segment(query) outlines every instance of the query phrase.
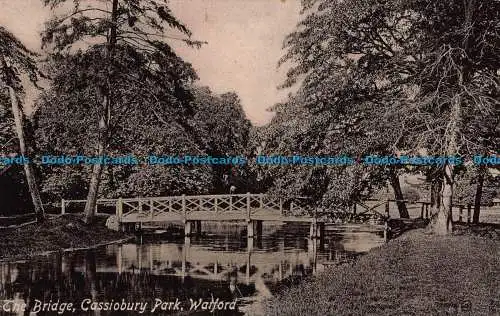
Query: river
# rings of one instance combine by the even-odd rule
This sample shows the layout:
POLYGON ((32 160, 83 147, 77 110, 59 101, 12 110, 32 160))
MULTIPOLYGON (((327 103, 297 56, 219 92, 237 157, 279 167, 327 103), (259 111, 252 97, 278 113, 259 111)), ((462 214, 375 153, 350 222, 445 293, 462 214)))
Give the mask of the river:
POLYGON ((142 313, 160 315, 180 314, 185 315, 260 315, 266 299, 282 289, 297 283, 329 266, 348 262, 384 242, 382 233, 367 225, 327 226, 323 240, 312 240, 308 238, 309 228, 308 224, 280 224, 264 223, 262 238, 246 239, 245 226, 235 223, 217 223, 203 222, 201 236, 188 238, 171 236, 140 236, 133 242, 89 250, 52 254, 25 261, 0 263, 0 315, 30 315, 29 311, 36 311, 40 315, 54 315, 58 312, 77 315, 136 315, 142 313))

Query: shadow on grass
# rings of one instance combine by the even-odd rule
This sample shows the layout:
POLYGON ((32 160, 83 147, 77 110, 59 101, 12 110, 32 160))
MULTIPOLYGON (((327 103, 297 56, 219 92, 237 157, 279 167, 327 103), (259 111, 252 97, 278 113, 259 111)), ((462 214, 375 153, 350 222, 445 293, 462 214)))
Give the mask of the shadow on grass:
POLYGON ((389 219, 388 224, 390 228, 390 239, 394 239, 397 238, 406 232, 414 229, 425 228, 429 224, 430 220, 426 219, 416 218, 418 219, 389 219))

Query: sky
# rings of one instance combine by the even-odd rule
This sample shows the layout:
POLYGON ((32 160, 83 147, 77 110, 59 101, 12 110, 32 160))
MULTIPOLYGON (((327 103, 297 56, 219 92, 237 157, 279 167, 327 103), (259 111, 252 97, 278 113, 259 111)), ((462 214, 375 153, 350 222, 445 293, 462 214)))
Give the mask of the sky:
MULTIPOLYGON (((248 118, 256 125, 263 125, 271 119, 272 115, 267 109, 285 98, 289 91, 276 89, 285 80, 286 66, 277 68, 277 62, 283 54, 282 43, 285 36, 293 30, 299 20, 300 0, 170 0, 170 8, 179 19, 191 29, 194 39, 209 42, 200 49, 190 48, 179 42, 170 43, 181 57, 192 64, 200 78, 200 84, 209 86, 216 93, 234 91, 239 95, 248 118)), ((29 47, 35 50, 40 50, 39 33, 43 27, 43 22, 49 18, 50 12, 42 6, 42 0, 0 0, 0 24, 6 27, 17 36, 29 47)))

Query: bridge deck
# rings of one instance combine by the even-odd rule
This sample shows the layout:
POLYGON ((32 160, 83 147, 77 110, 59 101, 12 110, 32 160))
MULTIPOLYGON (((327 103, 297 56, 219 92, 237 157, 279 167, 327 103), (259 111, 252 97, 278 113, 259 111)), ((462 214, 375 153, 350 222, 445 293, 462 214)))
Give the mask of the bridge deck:
POLYGON ((247 213, 239 211, 226 211, 222 212, 208 211, 191 211, 185 215, 180 213, 170 212, 164 212, 157 214, 146 212, 136 212, 125 215, 121 218, 121 222, 125 223, 142 222, 165 222, 190 221, 242 221, 253 220, 266 221, 289 222, 310 222, 314 221, 314 218, 310 216, 287 216, 282 214, 279 210, 265 209, 252 209, 249 216, 247 213))

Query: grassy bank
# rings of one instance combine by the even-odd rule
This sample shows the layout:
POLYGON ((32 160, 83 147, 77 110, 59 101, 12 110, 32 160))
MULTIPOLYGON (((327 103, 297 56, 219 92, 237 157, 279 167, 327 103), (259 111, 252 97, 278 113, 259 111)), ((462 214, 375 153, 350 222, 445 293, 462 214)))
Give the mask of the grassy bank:
POLYGON ((17 228, 0 229, 0 238, 1 242, 0 253, 0 260, 22 259, 31 257, 49 251, 57 251, 70 248, 84 248, 118 240, 129 237, 123 233, 109 230, 105 227, 105 218, 96 218, 96 222, 93 225, 87 226, 82 223, 79 216, 73 215, 66 215, 66 216, 48 219, 41 224, 32 224, 17 228))
POLYGON ((498 228, 492 227, 478 229, 462 226, 457 229, 457 234, 447 237, 440 237, 427 234, 422 230, 416 230, 371 251, 352 266, 341 266, 330 269, 312 279, 278 294, 267 306, 267 315, 500 315, 500 244, 498 228), (486 237, 476 236, 479 232, 486 237))

